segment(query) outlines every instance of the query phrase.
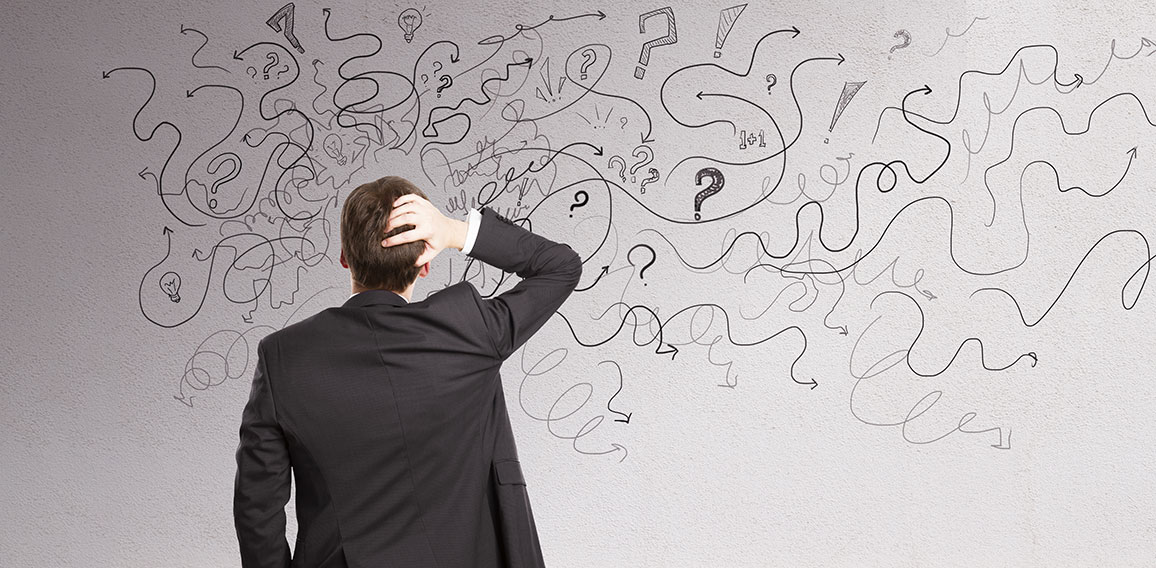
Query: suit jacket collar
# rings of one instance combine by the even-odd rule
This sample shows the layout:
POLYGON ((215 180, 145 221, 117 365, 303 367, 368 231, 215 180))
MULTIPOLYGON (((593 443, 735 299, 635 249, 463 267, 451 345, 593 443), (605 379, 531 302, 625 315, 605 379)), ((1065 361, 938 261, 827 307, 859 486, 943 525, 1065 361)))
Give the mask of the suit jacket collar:
POLYGON ((343 307, 364 307, 382 304, 396 306, 402 306, 407 304, 406 299, 394 292, 388 290, 378 289, 371 289, 360 292, 348 299, 343 305, 343 307))

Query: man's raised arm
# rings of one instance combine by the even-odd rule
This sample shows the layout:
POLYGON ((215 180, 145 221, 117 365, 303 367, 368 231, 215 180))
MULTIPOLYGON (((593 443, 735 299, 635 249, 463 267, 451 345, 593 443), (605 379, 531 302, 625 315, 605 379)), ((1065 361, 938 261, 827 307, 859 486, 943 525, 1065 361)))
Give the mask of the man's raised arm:
POLYGON ((492 298, 484 299, 474 292, 498 358, 504 360, 530 338, 555 312, 565 301, 578 284, 582 271, 581 257, 567 244, 553 241, 515 224, 488 207, 482 207, 474 238, 462 250, 472 257, 505 271, 517 274, 522 280, 509 290, 492 298))

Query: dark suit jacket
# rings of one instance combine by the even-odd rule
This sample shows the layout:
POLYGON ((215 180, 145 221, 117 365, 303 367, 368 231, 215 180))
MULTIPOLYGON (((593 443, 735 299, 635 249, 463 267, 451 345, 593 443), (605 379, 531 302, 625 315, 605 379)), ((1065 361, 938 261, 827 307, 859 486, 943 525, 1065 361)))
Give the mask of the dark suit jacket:
POLYGON ((470 282, 459 282, 413 304, 387 290, 370 290, 261 339, 250 396, 242 415, 235 482, 235 521, 243 567, 542 567, 542 554, 509 419, 499 371, 503 361, 541 328, 573 291, 581 276, 581 257, 567 245, 534 234, 485 207, 470 256, 523 278, 511 290, 484 300, 470 282), (295 479, 298 532, 293 559, 284 533, 291 467, 295 479))

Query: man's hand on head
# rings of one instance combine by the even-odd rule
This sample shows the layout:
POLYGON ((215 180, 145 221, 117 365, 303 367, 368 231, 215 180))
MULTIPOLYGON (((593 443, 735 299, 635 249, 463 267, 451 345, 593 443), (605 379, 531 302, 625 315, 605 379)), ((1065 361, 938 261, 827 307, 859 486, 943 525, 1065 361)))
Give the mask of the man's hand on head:
POLYGON ((428 200, 416 194, 411 193, 402 196, 395 200, 385 228, 385 235, 398 226, 413 225, 413 228, 391 236, 382 241, 382 246, 387 247, 420 240, 426 242, 426 248, 416 261, 415 266, 419 266, 429 262, 448 246, 461 250, 464 246, 468 226, 466 222, 446 217, 428 200))

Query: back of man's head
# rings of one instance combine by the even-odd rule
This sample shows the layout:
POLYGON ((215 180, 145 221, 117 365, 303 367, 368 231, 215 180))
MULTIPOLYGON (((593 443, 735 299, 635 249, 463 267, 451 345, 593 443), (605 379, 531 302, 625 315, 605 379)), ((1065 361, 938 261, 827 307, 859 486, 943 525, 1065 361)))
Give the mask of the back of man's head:
POLYGON ((421 240, 383 248, 381 242, 386 238, 413 228, 412 224, 395 226, 389 233, 385 233, 385 228, 395 200, 405 194, 412 193, 427 198, 422 191, 406 179, 395 176, 388 176, 360 185, 351 192, 343 206, 340 231, 342 251, 354 280, 367 289, 385 289, 397 292, 404 290, 416 279, 421 267, 414 264, 426 248, 426 242, 421 240))

